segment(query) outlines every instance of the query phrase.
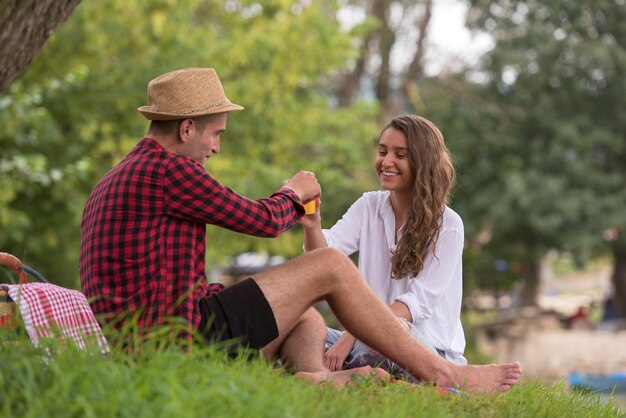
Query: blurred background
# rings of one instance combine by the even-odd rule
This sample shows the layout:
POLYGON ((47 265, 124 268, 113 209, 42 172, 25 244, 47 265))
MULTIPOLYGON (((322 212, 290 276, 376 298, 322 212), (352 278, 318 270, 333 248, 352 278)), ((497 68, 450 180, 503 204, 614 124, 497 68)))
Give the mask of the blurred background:
MULTIPOLYGON (((464 258, 465 304, 464 320, 470 361, 521 359, 529 379, 557 382, 572 372, 603 373, 626 369, 626 117, 626 6, 624 0, 575 1, 497 0, 302 0, 228 1, 204 0, 75 0, 55 3, 68 17, 46 16, 58 24, 40 52, 14 76, 8 76, 10 48, 0 49, 0 250, 12 253, 56 283, 77 289, 81 213, 88 194, 99 178, 126 154, 145 133, 148 123, 135 110, 146 103, 146 84, 157 75, 182 67, 215 67, 229 97, 246 108, 230 116, 220 155, 206 166, 222 183, 252 198, 267 197, 300 168, 315 171, 323 187, 323 224, 329 228, 364 191, 378 188, 372 165, 378 132, 395 115, 414 112, 433 120, 442 130, 458 171, 458 182, 450 206, 464 218, 466 237, 464 258)), ((277 239, 250 238, 208 226, 208 263, 211 280, 231 282, 244 270, 261 268, 301 254, 302 232, 298 226, 277 239)), ((28 48, 7 8, 0 18, 0 39, 28 48)), ((20 11, 22 20, 37 11, 20 11)), ((0 270, 0 282, 10 275, 0 270)))

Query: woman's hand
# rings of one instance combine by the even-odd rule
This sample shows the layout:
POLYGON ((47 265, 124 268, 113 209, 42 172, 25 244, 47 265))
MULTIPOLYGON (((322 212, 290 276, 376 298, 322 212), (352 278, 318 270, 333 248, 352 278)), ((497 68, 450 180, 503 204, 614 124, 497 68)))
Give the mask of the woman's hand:
POLYGON ((344 333, 337 341, 324 355, 324 365, 331 371, 338 371, 342 370, 344 361, 346 360, 356 341, 355 337, 348 333, 344 333))
POLYGON ((298 222, 306 229, 321 229, 321 217, 320 212, 321 200, 319 197, 314 201, 315 205, 315 213, 306 215, 301 218, 298 222))

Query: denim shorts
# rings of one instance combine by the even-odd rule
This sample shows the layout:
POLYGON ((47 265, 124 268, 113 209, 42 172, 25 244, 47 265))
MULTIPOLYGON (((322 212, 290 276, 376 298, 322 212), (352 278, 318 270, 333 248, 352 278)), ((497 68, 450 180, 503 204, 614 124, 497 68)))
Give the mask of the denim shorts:
MULTIPOLYGON (((402 376, 408 380, 416 382, 419 381, 410 375, 403 369, 391 360, 387 358, 358 339, 344 362, 343 369, 349 369, 368 365, 382 368, 388 372, 398 376, 402 376)), ((407 322, 411 333, 415 339, 421 343, 426 348, 434 353, 439 354, 441 357, 446 358, 443 350, 436 348, 423 337, 412 324, 407 322)), ((342 336, 343 332, 329 327, 327 327, 327 338, 325 344, 325 350, 327 350, 342 336)))

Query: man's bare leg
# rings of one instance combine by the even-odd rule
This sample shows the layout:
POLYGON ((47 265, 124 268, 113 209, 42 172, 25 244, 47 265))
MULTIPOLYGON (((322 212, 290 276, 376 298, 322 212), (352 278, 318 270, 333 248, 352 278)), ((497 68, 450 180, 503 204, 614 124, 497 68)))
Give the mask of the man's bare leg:
POLYGON ((382 378, 388 376, 384 370, 368 366, 347 370, 340 373, 332 373, 323 365, 324 344, 326 336, 326 328, 323 318, 314 308, 308 308, 291 329, 281 335, 261 350, 262 355, 267 359, 279 358, 286 364, 298 372, 296 376, 315 383, 319 383, 323 381, 329 381, 338 386, 343 386, 348 383, 354 374, 369 375, 373 373, 382 378))
POLYGON ((395 362, 422 381, 434 381, 444 386, 460 387, 471 392, 494 392, 507 390, 518 381, 521 375, 520 363, 497 364, 478 366, 460 366, 452 363, 431 352, 417 342, 396 319, 392 312, 369 288, 352 262, 343 254, 333 249, 325 248, 307 253, 295 259, 262 272, 255 278, 273 310, 280 336, 289 333, 302 315, 319 300, 326 300, 339 320, 353 335, 395 362))
POLYGON ((261 351, 262 355, 267 359, 279 358, 287 365, 298 371, 317 372, 327 371, 323 364, 324 344, 326 330, 323 318, 314 308, 309 308, 304 313, 295 323, 293 327, 284 333, 280 333, 279 337, 266 346, 261 351))

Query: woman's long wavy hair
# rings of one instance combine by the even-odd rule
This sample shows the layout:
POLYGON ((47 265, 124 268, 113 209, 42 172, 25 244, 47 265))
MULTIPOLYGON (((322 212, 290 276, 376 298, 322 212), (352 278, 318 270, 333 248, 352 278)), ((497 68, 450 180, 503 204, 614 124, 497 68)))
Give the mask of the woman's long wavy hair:
POLYGON ((403 232, 396 249, 392 255, 391 261, 392 267, 391 278, 398 279, 410 274, 416 275, 422 270, 426 256, 431 248, 434 250, 441 228, 444 210, 455 182, 455 171, 450 154, 444 142, 444 138, 441 132, 431 121, 416 115, 405 115, 394 119, 384 127, 381 133, 390 128, 396 129, 404 134, 407 140, 410 166, 414 171, 414 182, 412 190, 412 197, 408 217, 403 228, 403 232))

